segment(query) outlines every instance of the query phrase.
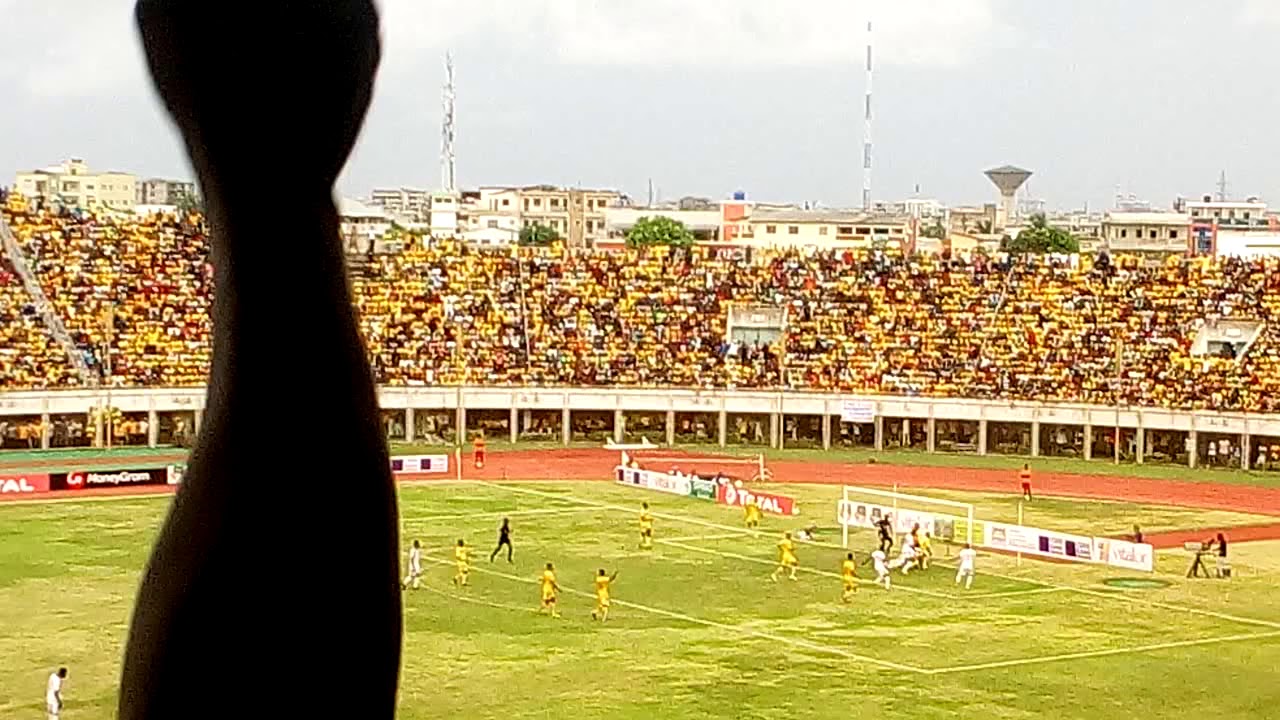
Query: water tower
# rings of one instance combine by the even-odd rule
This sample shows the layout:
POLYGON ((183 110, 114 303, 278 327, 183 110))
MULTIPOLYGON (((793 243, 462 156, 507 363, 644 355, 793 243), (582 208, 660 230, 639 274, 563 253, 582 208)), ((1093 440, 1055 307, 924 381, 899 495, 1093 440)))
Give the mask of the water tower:
POLYGON ((997 210, 996 227, 1004 227, 1011 223, 1016 215, 1016 192, 1031 175, 1031 171, 1008 165, 987 170, 984 174, 1000 189, 1001 202, 997 210))

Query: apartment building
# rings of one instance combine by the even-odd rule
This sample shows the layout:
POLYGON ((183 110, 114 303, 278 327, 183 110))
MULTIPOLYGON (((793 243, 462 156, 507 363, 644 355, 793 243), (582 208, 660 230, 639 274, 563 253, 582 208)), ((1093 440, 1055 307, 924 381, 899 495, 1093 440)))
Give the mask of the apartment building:
POLYGON ((13 188, 24 196, 46 203, 58 203, 66 206, 90 209, 103 208, 120 211, 132 211, 138 200, 138 181, 135 175, 121 172, 92 172, 82 158, 72 158, 58 165, 16 174, 13 188))
POLYGON ((1191 218, 1187 213, 1174 212, 1113 211, 1105 214, 1102 221, 1102 239, 1103 247, 1114 252, 1141 254, 1188 254, 1191 249, 1191 218))
POLYGON ((150 178, 137 181, 136 188, 135 205, 157 206, 176 205, 185 199, 194 200, 197 196, 195 183, 158 178, 150 178))

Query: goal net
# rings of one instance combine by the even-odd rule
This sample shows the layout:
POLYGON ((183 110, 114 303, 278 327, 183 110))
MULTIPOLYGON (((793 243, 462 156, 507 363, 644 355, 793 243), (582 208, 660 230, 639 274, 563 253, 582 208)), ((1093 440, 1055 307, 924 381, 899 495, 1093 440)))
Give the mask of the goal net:
POLYGON ((702 455, 660 450, 633 450, 621 452, 620 466, 632 467, 660 472, 678 472, 684 475, 695 475, 702 478, 709 479, 720 476, 733 481, 756 482, 772 479, 772 473, 766 465, 764 455, 740 457, 709 455, 702 455))
POLYGON ((837 507, 837 520, 841 527, 843 547, 849 548, 850 532, 862 529, 874 530, 881 519, 888 517, 896 537, 906 535, 915 527, 941 541, 973 544, 975 531, 974 508, 971 504, 881 489, 852 486, 845 486, 837 507))

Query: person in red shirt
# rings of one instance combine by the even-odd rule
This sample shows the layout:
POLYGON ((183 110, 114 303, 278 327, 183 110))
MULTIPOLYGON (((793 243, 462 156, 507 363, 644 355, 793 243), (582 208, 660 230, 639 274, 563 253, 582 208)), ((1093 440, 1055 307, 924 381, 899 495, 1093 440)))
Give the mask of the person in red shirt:
POLYGON ((473 442, 473 458, 475 468, 480 469, 484 467, 485 459, 485 452, 486 442, 483 433, 479 433, 475 438, 473 442))
POLYGON ((1031 472, 1029 467, 1029 463, 1024 463, 1023 468, 1019 471, 1019 476, 1022 493, 1024 498, 1028 501, 1032 501, 1031 480, 1031 472))

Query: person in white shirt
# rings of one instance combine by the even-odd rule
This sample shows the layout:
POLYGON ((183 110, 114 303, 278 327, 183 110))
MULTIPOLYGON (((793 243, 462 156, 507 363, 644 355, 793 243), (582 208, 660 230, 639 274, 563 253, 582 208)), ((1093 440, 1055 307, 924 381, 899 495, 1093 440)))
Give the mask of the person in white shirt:
POLYGON ((48 680, 46 694, 46 708, 48 716, 50 720, 57 720, 63 705, 62 695, 61 693, 64 681, 67 676, 67 669, 63 667, 50 675, 48 680))
POLYGON ((415 539, 409 552, 408 559, 408 573, 402 584, 402 589, 406 589, 410 587, 417 590, 420 586, 420 578, 422 574, 422 552, 419 540, 415 539))
POLYGON ((904 542, 900 550, 900 554, 889 564, 889 568, 901 568, 903 575, 907 575, 911 567, 914 563, 917 553, 916 549, 911 542, 904 542))
POLYGON ((970 544, 966 544, 964 548, 959 552, 959 565, 955 581, 957 585, 964 579, 966 589, 970 589, 975 575, 975 568, 976 552, 970 544))
POLYGON ((863 563, 872 562, 876 573, 876 577, 874 581, 877 584, 883 584, 886 589, 891 589, 891 572, 886 561, 887 557, 883 550, 877 549, 871 553, 867 561, 863 563))

